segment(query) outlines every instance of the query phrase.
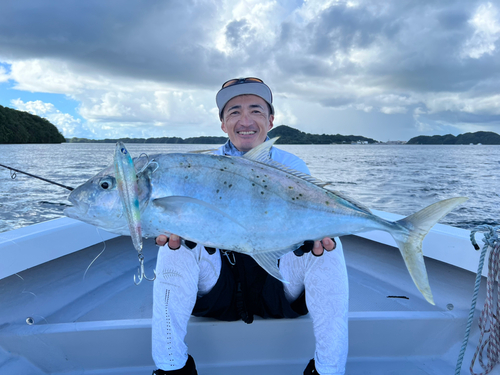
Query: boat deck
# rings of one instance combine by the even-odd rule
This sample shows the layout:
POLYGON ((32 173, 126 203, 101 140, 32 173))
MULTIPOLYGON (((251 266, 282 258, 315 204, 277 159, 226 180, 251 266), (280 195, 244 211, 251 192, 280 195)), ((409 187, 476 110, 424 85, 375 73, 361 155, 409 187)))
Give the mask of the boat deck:
MULTIPOLYGON (((2 318, 0 324, 0 369, 2 374, 96 374, 151 374, 154 367, 151 354, 152 283, 145 281, 137 287, 132 283, 138 262, 129 238, 118 237, 0 280, 2 318), (87 267, 105 246, 105 250, 82 278, 87 267), (32 318, 35 324, 27 325, 27 318, 32 318)), ((453 374, 464 331, 474 284, 475 274, 432 259, 426 261, 436 306, 427 303, 413 284, 398 249, 355 236, 342 238, 348 270, 350 290, 349 353, 346 374, 353 375, 403 374, 408 375, 453 374)), ((187 341, 200 375, 251 374, 268 375, 301 374, 315 351, 311 319, 306 316, 295 320, 256 320, 251 326, 241 322, 221 322, 210 319, 191 318, 187 341)), ((478 336, 476 321, 461 374, 467 374, 478 336)), ((148 275, 154 267, 157 247, 149 239, 145 245, 148 275)), ((482 307, 485 295, 483 283, 477 307, 482 307)))

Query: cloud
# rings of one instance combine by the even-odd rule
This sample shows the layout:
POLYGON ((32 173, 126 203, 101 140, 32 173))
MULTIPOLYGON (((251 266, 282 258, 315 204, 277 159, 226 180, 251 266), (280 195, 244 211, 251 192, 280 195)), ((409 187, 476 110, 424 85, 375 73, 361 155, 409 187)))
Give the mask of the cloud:
MULTIPOLYGON (((66 137, 70 137, 82 134, 82 124, 80 119, 76 119, 69 114, 61 113, 52 103, 45 103, 39 100, 35 101, 25 102, 19 99, 10 101, 16 109, 23 111, 45 118, 57 127, 62 134, 66 137)), ((91 134, 91 132, 87 132, 87 136, 91 134)))
MULTIPOLYGON (((33 59, 12 63, 12 78, 16 81, 14 89, 67 95, 79 103, 78 113, 86 120, 87 135, 78 135, 88 137, 124 136, 119 133, 125 132, 135 137, 157 137, 166 135, 189 136, 188 130, 203 135, 212 135, 220 133, 213 91, 207 90, 180 90, 173 85, 163 84, 157 82, 110 76, 95 76, 74 72, 78 70, 69 63, 50 60, 37 60, 33 59)), ((39 114, 41 106, 29 105, 16 101, 14 106, 39 114)), ((73 136, 76 130, 67 126, 62 128, 64 136, 73 136), (71 130, 70 134, 64 133, 71 130)))
POLYGON ((487 54, 492 55, 496 48, 495 44, 500 38, 500 32, 499 11, 492 3, 488 2, 488 3, 480 5, 474 15, 469 21, 474 31, 472 35, 465 43, 463 51, 463 55, 476 59, 480 58, 482 55, 487 54))
POLYGON ((7 82, 9 79, 10 78, 6 68, 0 65, 0 83, 5 82, 7 82))
POLYGON ((345 120, 336 124, 335 132, 349 132, 355 121, 372 121, 379 124, 377 128, 356 124, 359 129, 389 137, 398 129, 409 138, 417 132, 435 131, 456 125, 456 131, 482 124, 500 130, 498 96, 500 73, 498 43, 500 36, 500 12, 496 3, 473 0, 450 0, 439 2, 397 0, 375 3, 368 1, 317 0, 281 2, 271 0, 152 2, 129 0, 126 4, 93 0, 50 2, 41 7, 34 7, 31 0, 19 0, 9 6, 0 5, 0 60, 9 64, 10 72, 0 66, 0 82, 10 79, 18 91, 61 94, 77 102, 81 123, 66 126, 69 132, 105 136, 220 135, 214 97, 222 82, 237 76, 260 76, 272 87, 276 100, 276 121, 323 130, 333 117, 345 120))

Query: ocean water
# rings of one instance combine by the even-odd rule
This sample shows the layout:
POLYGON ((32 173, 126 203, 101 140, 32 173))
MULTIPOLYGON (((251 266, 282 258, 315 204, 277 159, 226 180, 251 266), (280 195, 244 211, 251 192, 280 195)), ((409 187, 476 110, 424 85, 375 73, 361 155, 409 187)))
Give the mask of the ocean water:
MULTIPOLYGON (((459 196, 467 196, 470 200, 442 219, 442 223, 466 229, 470 229, 480 224, 500 225, 500 146, 424 145, 279 145, 278 147, 298 155, 306 162, 313 176, 331 183, 335 189, 354 198, 370 208, 407 215, 439 200, 459 196)), ((115 144, 90 144, 34 145, 0 145, 0 163, 36 175, 73 187, 77 187, 112 162, 115 144)), ((63 216, 63 210, 69 203, 67 199, 69 190, 20 174, 13 176, 9 170, 0 167, 0 233, 63 216)), ((133 155, 190 151, 215 148, 211 145, 130 144, 126 147, 133 155)))

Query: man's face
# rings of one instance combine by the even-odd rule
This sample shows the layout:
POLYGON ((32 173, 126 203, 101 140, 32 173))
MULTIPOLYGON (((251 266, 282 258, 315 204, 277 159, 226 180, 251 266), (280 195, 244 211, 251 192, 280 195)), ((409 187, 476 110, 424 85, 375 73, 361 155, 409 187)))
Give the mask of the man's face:
POLYGON ((246 152, 264 142, 267 136, 267 132, 273 127, 274 116, 269 114, 269 108, 266 102, 260 97, 253 95, 241 95, 230 100, 226 105, 223 112, 223 119, 221 125, 222 130, 228 134, 229 138, 233 144, 239 151, 246 152))

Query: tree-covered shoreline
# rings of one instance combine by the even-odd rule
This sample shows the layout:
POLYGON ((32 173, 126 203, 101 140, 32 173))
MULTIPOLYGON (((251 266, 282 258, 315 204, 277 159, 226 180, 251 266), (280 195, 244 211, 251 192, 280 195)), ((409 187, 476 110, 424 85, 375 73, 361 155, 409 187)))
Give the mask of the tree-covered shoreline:
POLYGON ((492 132, 478 131, 479 132, 459 134, 457 137, 451 134, 444 135, 424 136, 420 136, 412 138, 406 144, 411 144, 444 145, 467 145, 472 144, 495 145, 500 145, 500 135, 496 133, 492 132))
MULTIPOLYGON (((280 137, 276 144, 349 144, 358 142, 367 143, 377 143, 377 141, 370 138, 366 138, 362 136, 356 136, 352 135, 344 136, 339 134, 333 135, 322 134, 322 135, 306 133, 285 125, 281 125, 272 129, 268 134, 270 138, 280 137)), ((221 136, 202 136, 198 137, 192 137, 184 139, 179 137, 142 138, 124 138, 95 140, 83 138, 69 138, 66 142, 73 143, 115 143, 119 141, 126 143, 157 143, 180 144, 222 144, 227 141, 227 137, 221 136)))
MULTIPOLYGON (((64 138, 57 128, 46 119, 26 112, 0 106, 0 144, 52 143, 115 143, 119 141, 126 143, 193 144, 224 144, 227 140, 227 136, 203 136, 186 138, 174 137, 134 138, 125 137, 121 138, 92 139, 82 138, 64 138)), ((269 133, 270 138, 279 137, 277 144, 372 144, 381 143, 376 140, 359 135, 319 134, 306 133, 286 125, 281 125, 272 129, 269 133)), ((480 131, 472 133, 466 133, 455 136, 451 134, 428 136, 419 136, 411 138, 406 144, 433 145, 466 145, 471 144, 500 145, 500 135, 493 132, 480 131)))
POLYGON ((27 112, 19 111, 6 107, 0 106, 0 144, 17 144, 50 143, 62 143, 66 142, 64 137, 55 126, 45 119, 27 112))

